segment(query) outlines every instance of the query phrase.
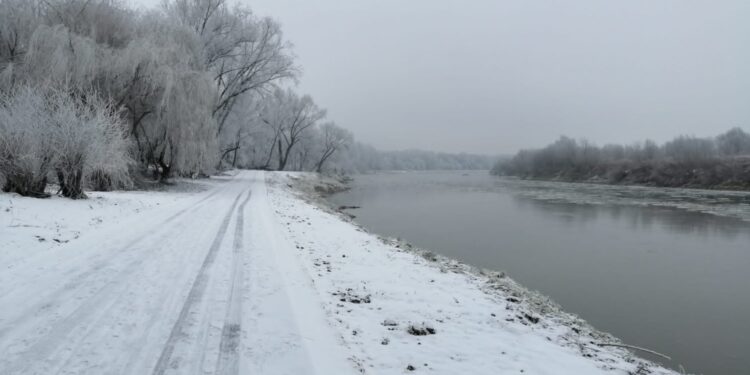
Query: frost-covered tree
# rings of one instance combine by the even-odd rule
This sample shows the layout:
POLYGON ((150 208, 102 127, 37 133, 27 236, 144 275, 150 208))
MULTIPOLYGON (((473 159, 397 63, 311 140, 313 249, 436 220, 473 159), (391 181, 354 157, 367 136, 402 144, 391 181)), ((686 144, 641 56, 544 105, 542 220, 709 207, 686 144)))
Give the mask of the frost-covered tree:
POLYGON ((315 170, 319 173, 323 171, 326 162, 338 151, 350 145, 353 141, 353 136, 351 132, 338 126, 332 122, 328 122, 320 126, 319 133, 320 142, 318 159, 315 165, 315 170))
POLYGON ((115 52, 106 74, 105 83, 119 105, 124 108, 129 126, 129 131, 135 142, 141 162, 153 170, 159 179, 166 179, 174 172, 182 174, 191 174, 211 171, 214 166, 218 151, 215 122, 211 114, 215 98, 215 89, 213 81, 203 62, 201 41, 192 30, 162 17, 157 12, 142 17, 137 35, 124 49, 115 52))
POLYGON ((272 141, 266 139, 270 129, 260 121, 260 111, 263 101, 259 95, 244 95, 238 100, 242 101, 233 110, 225 123, 225 128, 219 135, 219 143, 221 147, 221 155, 220 160, 228 165, 258 168, 265 164, 258 159, 261 154, 266 155, 262 150, 272 141))
POLYGON ((278 170, 285 170, 291 154, 294 149, 303 139, 306 132, 315 126, 317 122, 325 117, 326 111, 319 108, 314 102, 310 96, 299 96, 290 89, 277 89, 267 100, 261 112, 261 120, 274 130, 274 140, 277 149, 278 163, 278 170))
POLYGON ((717 152, 715 143, 713 139, 708 139, 686 136, 680 136, 664 144, 664 149, 665 155, 677 161, 687 163, 695 163, 707 160, 716 156, 717 152))
POLYGON ((7 89, 12 84, 13 72, 14 67, 23 60, 28 47, 28 43, 32 34, 38 25, 42 22, 40 1, 28 0, 0 0, 0 89, 7 89))
POLYGON ((218 94, 212 113, 218 124, 217 132, 221 133, 235 105, 244 95, 271 91, 275 82, 285 79, 295 79, 298 70, 294 64, 294 57, 291 52, 291 44, 285 41, 280 25, 271 18, 256 18, 250 10, 239 5, 231 7, 226 0, 172 0, 166 2, 166 9, 191 28, 199 35, 204 44, 205 60, 207 66, 213 74, 218 94))
POLYGON ((717 137, 717 147, 720 153, 724 155, 738 156, 739 155, 750 155, 750 134, 746 133, 740 128, 736 127, 717 137))
POLYGON ((46 24, 51 26, 62 25, 76 35, 92 38, 97 43, 108 47, 119 48, 125 45, 131 38, 136 29, 133 21, 136 12, 128 8, 125 1, 115 0, 40 0, 42 6, 40 10, 46 24))

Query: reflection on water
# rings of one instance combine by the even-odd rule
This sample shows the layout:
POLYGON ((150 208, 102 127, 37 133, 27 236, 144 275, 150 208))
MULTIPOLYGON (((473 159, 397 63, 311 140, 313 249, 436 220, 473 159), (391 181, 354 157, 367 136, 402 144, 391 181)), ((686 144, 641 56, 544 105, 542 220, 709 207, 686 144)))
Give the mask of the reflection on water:
POLYGON ((745 323, 750 313, 750 194, 746 193, 525 181, 492 177, 483 172, 422 172, 418 173, 390 173, 358 176, 351 191, 331 197, 335 204, 363 206, 355 213, 359 222, 375 232, 407 239, 417 245, 482 267, 505 271, 525 285, 549 295, 568 310, 580 315, 600 329, 611 332, 628 343, 670 354, 676 361, 670 365, 684 364, 690 372, 710 374, 746 374, 750 366, 750 324, 745 323))
POLYGON ((581 203, 573 203, 556 201, 540 200, 524 195, 514 195, 518 209, 523 210, 533 209, 542 211, 554 218, 560 219, 562 223, 578 224, 589 221, 595 221, 605 214, 609 220, 619 222, 628 227, 631 231, 642 231, 665 230, 677 233, 688 234, 692 233, 701 236, 718 236, 732 239, 738 236, 750 237, 748 230, 748 225, 734 218, 696 212, 687 211, 682 209, 666 207, 611 205, 596 205, 581 203))

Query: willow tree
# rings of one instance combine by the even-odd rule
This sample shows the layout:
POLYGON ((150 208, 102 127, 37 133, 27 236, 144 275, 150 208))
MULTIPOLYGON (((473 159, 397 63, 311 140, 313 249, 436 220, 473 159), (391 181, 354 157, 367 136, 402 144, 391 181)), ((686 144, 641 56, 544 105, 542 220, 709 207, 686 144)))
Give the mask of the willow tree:
POLYGON ((117 53, 107 74, 110 90, 117 99, 117 104, 125 108, 130 132, 136 144, 139 157, 143 164, 151 168, 159 179, 164 180, 174 172, 182 174, 192 174, 209 171, 213 166, 217 157, 216 124, 211 112, 216 98, 214 82, 205 67, 201 40, 193 31, 168 19, 161 18, 158 14, 149 14, 142 19, 138 37, 117 53))
POLYGON ((23 68, 23 76, 25 80, 39 85, 59 87, 64 87, 74 91, 86 91, 92 89, 97 78, 103 62, 107 61, 108 50, 99 47, 93 39, 73 33, 66 27, 62 25, 49 26, 41 24, 30 38, 28 51, 25 56, 23 68))

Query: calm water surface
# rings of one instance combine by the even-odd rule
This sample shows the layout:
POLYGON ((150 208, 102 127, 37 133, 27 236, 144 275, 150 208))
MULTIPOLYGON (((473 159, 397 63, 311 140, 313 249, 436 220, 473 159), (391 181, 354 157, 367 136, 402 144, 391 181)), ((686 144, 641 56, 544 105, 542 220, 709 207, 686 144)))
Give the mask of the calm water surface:
POLYGON ((665 364, 675 367, 681 364, 691 373, 750 375, 750 199, 750 194, 726 192, 523 181, 493 177, 484 172, 410 172, 357 175, 352 190, 329 198, 334 204, 363 206, 353 211, 358 221, 373 232, 405 239, 416 245, 481 267, 504 271, 526 286, 547 294, 569 311, 578 314, 599 329, 610 332, 632 345, 642 346, 673 356, 674 362, 665 364))

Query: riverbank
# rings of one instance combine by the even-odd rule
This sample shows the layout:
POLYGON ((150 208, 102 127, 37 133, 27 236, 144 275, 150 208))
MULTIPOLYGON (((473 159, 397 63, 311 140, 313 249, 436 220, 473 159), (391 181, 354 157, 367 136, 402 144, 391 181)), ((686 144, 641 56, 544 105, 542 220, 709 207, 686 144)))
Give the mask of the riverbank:
POLYGON ((317 179, 314 175, 297 173, 273 176, 272 200, 278 205, 277 214, 287 218, 288 234, 297 244, 301 258, 316 277, 315 284, 321 295, 331 295, 325 309, 334 320, 346 344, 357 353, 354 359, 365 372, 392 373, 409 366, 428 369, 435 373, 560 373, 583 374, 606 373, 639 374, 670 374, 674 372, 639 357, 624 349, 608 345, 621 345, 617 339, 608 334, 598 331, 576 316, 565 312, 547 297, 523 287, 501 273, 478 269, 412 246, 405 242, 373 235, 351 221, 349 216, 330 207, 314 193, 317 179))
POLYGON ((622 162, 604 163, 591 166, 572 166, 544 172, 521 172, 509 161, 498 163, 490 173, 499 176, 507 176, 530 180, 578 183, 590 183, 607 184, 621 186, 636 186, 736 191, 750 191, 750 157, 733 157, 720 159, 703 160, 699 162, 679 162, 669 161, 639 162, 622 162))
POLYGON ((699 183, 695 182, 674 184, 662 184, 649 180, 625 178, 621 180, 615 180, 604 178, 600 176, 593 176, 582 178, 573 178, 561 176, 520 176, 491 174, 496 177, 513 178, 525 181, 550 182, 577 184, 589 184, 604 185, 624 187, 637 187, 656 188, 679 189, 701 190, 716 191, 739 192, 750 192, 750 182, 745 181, 741 182, 733 181, 729 181, 718 183, 699 183))

